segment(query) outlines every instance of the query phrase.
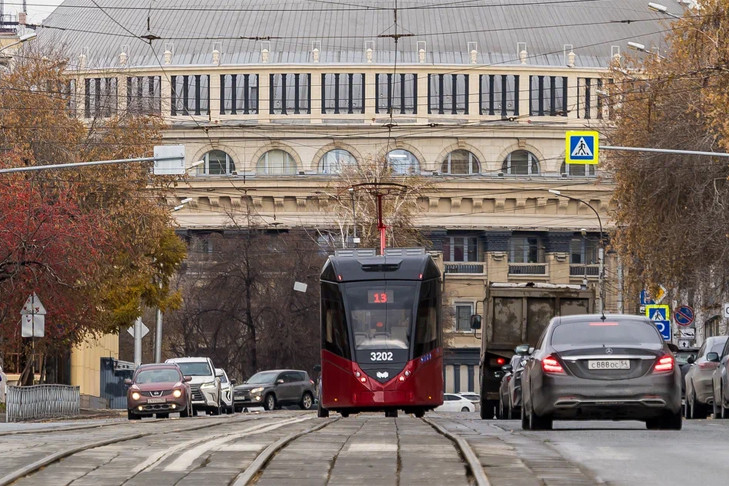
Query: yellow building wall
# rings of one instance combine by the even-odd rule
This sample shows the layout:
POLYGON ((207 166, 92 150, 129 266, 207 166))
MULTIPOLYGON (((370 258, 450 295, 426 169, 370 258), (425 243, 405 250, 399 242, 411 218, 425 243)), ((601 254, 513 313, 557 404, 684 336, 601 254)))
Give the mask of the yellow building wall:
POLYGON ((110 357, 118 359, 119 355, 118 335, 114 334, 108 334, 97 338, 89 338, 83 343, 75 347, 71 353, 71 384, 80 387, 80 393, 95 396, 100 396, 100 358, 105 357, 110 357))

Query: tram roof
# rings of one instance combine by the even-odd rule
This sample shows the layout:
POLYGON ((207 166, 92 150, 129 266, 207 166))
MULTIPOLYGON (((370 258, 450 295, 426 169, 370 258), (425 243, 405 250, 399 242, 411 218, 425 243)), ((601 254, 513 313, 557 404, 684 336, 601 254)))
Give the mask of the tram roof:
POLYGON ((358 252, 354 251, 345 254, 339 253, 329 257, 321 272, 321 279, 325 281, 340 282, 381 280, 411 280, 415 281, 439 278, 441 274, 437 266, 431 257, 424 252, 415 254, 404 251, 400 254, 394 254, 376 255, 372 252, 362 251, 358 252))

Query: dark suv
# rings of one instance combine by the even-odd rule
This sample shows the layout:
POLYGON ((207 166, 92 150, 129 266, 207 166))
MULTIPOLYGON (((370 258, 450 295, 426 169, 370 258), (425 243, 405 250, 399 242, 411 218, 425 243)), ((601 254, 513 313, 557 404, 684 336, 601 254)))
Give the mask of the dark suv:
POLYGON ((267 410, 279 408, 283 405, 298 405, 305 410, 311 409, 314 402, 315 390, 314 382, 310 378, 307 372, 298 370, 270 370, 258 372, 242 384, 234 387, 234 404, 236 411, 240 411, 245 407, 253 407, 262 406, 267 410))

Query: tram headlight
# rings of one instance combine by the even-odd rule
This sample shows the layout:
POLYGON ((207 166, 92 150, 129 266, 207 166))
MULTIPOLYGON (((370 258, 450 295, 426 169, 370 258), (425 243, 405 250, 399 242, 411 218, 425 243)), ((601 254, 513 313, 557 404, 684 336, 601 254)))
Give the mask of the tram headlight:
POLYGON ((355 377, 359 378, 361 375, 362 374, 358 371, 355 371, 354 373, 355 377))

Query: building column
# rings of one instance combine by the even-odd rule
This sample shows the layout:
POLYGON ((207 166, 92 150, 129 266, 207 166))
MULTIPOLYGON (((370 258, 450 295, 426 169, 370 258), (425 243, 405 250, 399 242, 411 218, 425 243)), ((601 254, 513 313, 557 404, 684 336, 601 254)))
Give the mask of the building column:
POLYGON ((509 267, 508 262, 509 244, 512 233, 511 231, 493 231, 486 233, 486 260, 488 280, 492 282, 508 282, 509 267))
POLYGON ((570 284, 570 263, 569 259, 570 253, 570 245, 573 234, 572 232, 548 232, 546 249, 547 253, 546 258, 549 265, 549 279, 550 283, 561 284, 570 284))

